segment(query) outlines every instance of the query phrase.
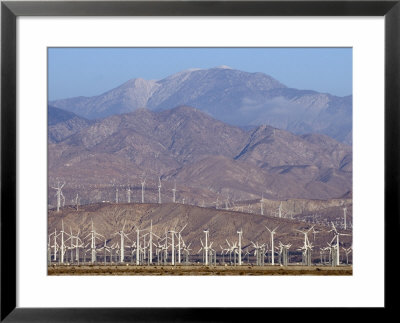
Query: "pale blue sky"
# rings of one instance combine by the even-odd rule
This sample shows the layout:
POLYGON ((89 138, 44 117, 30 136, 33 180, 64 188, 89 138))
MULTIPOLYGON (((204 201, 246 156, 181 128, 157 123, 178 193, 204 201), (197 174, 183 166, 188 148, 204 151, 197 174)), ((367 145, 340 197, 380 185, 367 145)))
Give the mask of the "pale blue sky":
POLYGON ((140 77, 148 80, 153 79, 160 79, 189 68, 210 68, 222 65, 227 65, 235 69, 250 72, 262 72, 268 74, 289 87, 326 92, 334 95, 343 96, 352 94, 352 48, 347 48, 48 48, 48 96, 50 100, 80 96, 95 96, 118 86, 130 79, 140 77))

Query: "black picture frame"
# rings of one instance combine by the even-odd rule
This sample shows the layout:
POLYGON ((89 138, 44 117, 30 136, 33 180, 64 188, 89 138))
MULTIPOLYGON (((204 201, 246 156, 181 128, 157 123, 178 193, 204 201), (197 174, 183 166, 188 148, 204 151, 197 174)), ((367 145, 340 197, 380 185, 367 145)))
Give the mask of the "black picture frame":
MULTIPOLYGON (((1 322, 129 322, 160 322, 239 321, 244 308, 75 308, 17 308, 16 303, 17 296, 16 227, 16 192, 17 188, 16 167, 17 160, 16 151, 16 46, 17 40, 16 19, 20 16, 384 16, 385 22, 385 176, 385 299, 384 310, 393 310, 396 305, 395 295, 389 291, 398 285, 398 276, 392 263, 395 247, 391 242, 399 234, 399 209, 400 151, 399 147, 400 109, 400 0, 360 1, 263 1, 77 1, 2 1, 1 6, 1 237, 0 241, 1 289, 1 322)), ((265 315, 266 308, 251 309, 251 319, 265 315)), ((323 316, 328 316, 335 311, 327 309, 323 316)), ((282 313, 288 309, 275 309, 282 313)))

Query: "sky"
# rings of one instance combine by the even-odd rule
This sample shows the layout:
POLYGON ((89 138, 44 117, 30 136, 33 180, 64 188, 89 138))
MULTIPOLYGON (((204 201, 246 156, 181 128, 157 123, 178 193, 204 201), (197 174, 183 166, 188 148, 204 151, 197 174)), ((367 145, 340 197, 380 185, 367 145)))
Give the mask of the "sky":
POLYGON ((314 90, 339 96, 344 96, 352 94, 352 48, 347 48, 48 48, 48 100, 53 100, 81 96, 91 96, 98 95, 112 89, 133 78, 141 78, 149 80, 157 80, 162 79, 172 74, 191 68, 201 68, 205 69, 225 65, 238 70, 249 72, 262 72, 271 76, 287 86, 298 89, 314 90))

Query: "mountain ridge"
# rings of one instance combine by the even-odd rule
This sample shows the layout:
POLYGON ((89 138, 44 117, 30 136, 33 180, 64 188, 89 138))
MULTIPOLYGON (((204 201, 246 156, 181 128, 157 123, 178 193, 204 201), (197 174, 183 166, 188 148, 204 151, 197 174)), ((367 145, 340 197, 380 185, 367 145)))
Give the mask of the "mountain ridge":
POLYGON ((70 111, 89 119, 105 118, 111 115, 126 113, 145 107, 153 111, 167 110, 173 107, 183 105, 194 106, 221 121, 233 125, 243 127, 268 123, 273 126, 299 134, 303 134, 312 132, 326 134, 340 141, 351 144, 352 116, 352 96, 340 97, 325 93, 320 93, 310 90, 301 90, 290 88, 265 73, 252 73, 226 68, 211 68, 209 69, 192 69, 176 73, 160 80, 146 80, 139 78, 132 79, 115 88, 93 97, 81 97, 51 101, 50 105, 70 111))

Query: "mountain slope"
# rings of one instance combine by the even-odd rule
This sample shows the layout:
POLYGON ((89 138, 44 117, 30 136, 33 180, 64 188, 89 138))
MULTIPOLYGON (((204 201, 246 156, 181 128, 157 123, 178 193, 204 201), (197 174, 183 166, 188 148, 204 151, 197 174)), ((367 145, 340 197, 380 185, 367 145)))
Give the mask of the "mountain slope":
MULTIPOLYGON (((208 203, 214 202, 217 194, 222 198, 253 199, 258 197, 264 192, 266 197, 275 198, 333 198, 341 196, 352 190, 352 151, 350 147, 323 135, 308 135, 300 136, 268 126, 262 126, 249 131, 225 124, 196 109, 184 106, 165 111, 153 112, 143 108, 129 114, 117 115, 95 122, 60 142, 49 145, 49 178, 62 177, 72 185, 103 185, 102 190, 113 181, 119 185, 133 185, 139 187, 140 179, 146 177, 146 188, 153 197, 160 176, 163 182, 163 195, 169 195, 175 181, 181 193, 185 192, 187 202, 189 198, 197 204, 204 200, 208 203)), ((108 191, 106 201, 114 194, 108 191)))
POLYGON ((48 108, 48 135, 49 143, 59 142, 72 135, 76 133, 82 129, 90 125, 92 122, 73 113, 50 106, 48 108))
POLYGON ((95 97, 82 97, 53 101, 51 105, 70 111, 87 118, 96 119, 132 111, 145 107, 154 111, 165 110, 181 105, 193 106, 228 124, 243 126, 268 124, 297 134, 314 133, 326 134, 340 141, 351 144, 352 116, 352 96, 338 97, 328 94, 288 88, 270 76, 262 73, 250 73, 223 67, 208 69, 194 69, 180 72, 158 81, 148 81, 141 79, 133 79, 116 88, 95 97))

